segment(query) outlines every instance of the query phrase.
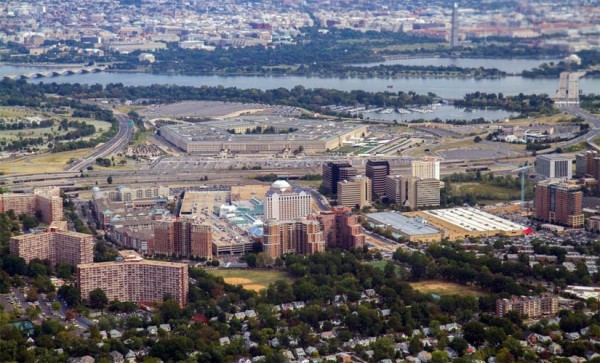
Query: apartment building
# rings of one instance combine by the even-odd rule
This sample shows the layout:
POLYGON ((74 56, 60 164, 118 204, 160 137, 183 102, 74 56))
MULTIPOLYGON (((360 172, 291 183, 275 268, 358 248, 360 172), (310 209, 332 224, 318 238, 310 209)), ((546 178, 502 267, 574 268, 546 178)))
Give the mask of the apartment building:
POLYGON ((311 195, 303 191, 297 192, 293 191, 290 185, 286 181, 280 180, 273 183, 271 190, 267 194, 264 201, 264 213, 265 219, 286 220, 292 220, 300 217, 304 217, 311 213, 311 195))
POLYGON ((20 257, 29 262, 34 259, 49 260, 53 267, 58 263, 65 263, 74 266, 84 263, 93 263, 94 240, 92 235, 54 229, 50 229, 44 232, 20 235, 11 238, 10 243, 10 253, 20 257))
POLYGON ((440 180, 440 160, 432 157, 427 157, 420 160, 411 160, 411 176, 414 177, 424 179, 435 179, 440 180))
POLYGON ((33 193, 8 193, 0 194, 0 214, 10 210, 14 211, 15 215, 26 214, 31 216, 35 216, 37 211, 40 211, 43 223, 49 224, 55 221, 59 221, 63 219, 63 202, 60 196, 60 188, 56 187, 46 187, 33 189, 33 193))
POLYGON ((547 178, 557 178, 572 179, 572 164, 573 160, 565 156, 554 154, 550 154, 548 155, 541 155, 536 158, 535 165, 536 173, 540 176, 547 178))
POLYGON ((149 303, 162 302, 166 295, 170 295, 182 306, 187 304, 189 284, 188 268, 187 264, 159 261, 145 260, 134 251, 119 251, 120 257, 117 261, 81 264, 77 266, 77 283, 82 299, 89 299, 90 292, 98 288, 104 291, 109 300, 129 301, 139 303, 144 302, 149 303))
POLYGON ((365 173, 368 178, 371 179, 372 191, 372 195, 376 197, 382 197, 385 193, 386 186, 385 185, 386 179, 390 172, 390 165, 388 161, 368 160, 366 166, 366 171, 365 173))
POLYGON ((179 219, 170 219, 166 220, 155 221, 154 232, 154 238, 151 244, 148 248, 149 253, 190 258, 195 257, 210 259, 212 256, 212 226, 199 223, 193 220, 179 219))
POLYGON ((372 199, 372 186, 371 181, 368 177, 359 175, 350 180, 344 180, 339 182, 337 187, 338 191, 337 195, 338 197, 338 205, 352 208, 357 207, 362 208, 371 205, 372 199))
POLYGON ((322 211, 315 217, 319 222, 327 247, 336 247, 344 249, 348 249, 363 248, 366 236, 362 232, 358 216, 352 213, 352 209, 348 207, 334 207, 329 211, 322 211))
POLYGON ((547 222, 568 226, 574 228, 582 227, 584 223, 584 215, 582 209, 582 204, 583 194, 580 190, 579 186, 572 183, 568 183, 563 181, 548 179, 537 184, 535 188, 534 211, 534 218, 547 222))
POLYGON ((273 219, 267 220, 264 225, 263 240, 263 249, 270 257, 274 259, 288 253, 304 254, 308 255, 324 251, 325 247, 325 243, 319 222, 315 220, 310 220, 306 218, 299 218, 295 220, 288 220, 280 221, 273 219))
POLYGON ((334 194, 334 196, 338 192, 337 188, 338 182, 345 180, 350 180, 358 174, 357 169, 352 167, 348 162, 329 162, 323 165, 323 188, 326 193, 334 194))
POLYGON ((543 294, 538 296, 513 296, 509 299, 500 299, 496 300, 496 312, 497 316, 501 317, 505 315, 510 311, 514 311, 522 316, 527 316, 530 318, 536 318, 549 315, 555 315, 559 312, 558 297, 550 294, 543 294))

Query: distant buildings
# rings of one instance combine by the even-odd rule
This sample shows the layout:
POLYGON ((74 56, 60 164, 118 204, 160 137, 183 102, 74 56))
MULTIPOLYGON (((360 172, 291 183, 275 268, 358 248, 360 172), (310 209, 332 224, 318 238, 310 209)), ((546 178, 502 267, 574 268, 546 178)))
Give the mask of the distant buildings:
POLYGON ((440 160, 435 158, 430 157, 426 157, 420 160, 411 160, 411 176, 414 177, 424 179, 429 179, 433 178, 439 180, 440 180, 440 160))
POLYGON ((264 213, 265 219, 286 220, 290 220, 306 216, 311 213, 311 196, 307 193, 303 191, 298 192, 294 192, 290 184, 282 180, 272 183, 272 189, 268 192, 264 202, 264 213))
POLYGON ((546 178, 559 178, 572 179, 572 159, 564 156, 553 154, 548 155, 541 155, 536 158, 536 164, 535 168, 537 174, 545 177, 546 178))
POLYGON ((146 199, 155 199, 160 197, 164 198, 168 197, 170 190, 168 187, 161 186, 141 187, 133 188, 126 186, 119 186, 112 190, 107 190, 103 191, 99 190, 94 190, 94 199, 108 198, 109 201, 132 201, 146 199))
POLYGON ((358 174, 358 170, 354 168, 347 162, 329 162, 323 165, 323 184, 324 192, 336 195, 338 191, 337 186, 338 182, 345 180, 350 180, 358 174))
POLYGON ((178 220, 163 220, 155 222, 153 243, 148 247, 149 253, 171 256, 183 257, 188 258, 193 257, 210 259, 212 256, 212 226, 199 223, 193 220, 180 219, 178 220))
POLYGON ((374 160, 368 160, 366 166, 366 176, 371 179, 372 191, 372 196, 377 197, 382 197, 385 193, 385 182, 386 178, 390 173, 390 165, 388 161, 382 160, 378 161, 374 160))
POLYGON ((514 296, 509 299, 500 299, 496 300, 496 310, 497 316, 501 317, 507 314, 508 312, 513 311, 517 313, 521 316, 526 316, 530 318, 536 318, 548 315, 555 315, 559 312, 558 298, 556 295, 544 294, 539 296, 522 296, 520 297, 514 296))
POLYGON ((139 303, 144 302, 162 302, 166 295, 170 295, 182 306, 186 305, 189 286, 188 265, 181 263, 145 260, 134 251, 120 251, 121 259, 113 262, 91 263, 77 265, 77 283, 82 299, 89 299, 90 292, 98 288, 102 289, 109 300, 130 301, 139 303))
POLYGON ((339 181, 337 186, 338 190, 337 197, 338 205, 355 208, 356 207, 362 208, 371 205, 372 199, 372 187, 371 180, 365 176, 357 176, 350 180, 339 181))
POLYGON ((5 213, 12 209, 17 217, 21 214, 26 214, 30 216, 35 216, 38 211, 41 213, 42 222, 49 224, 55 221, 59 221, 63 219, 63 202, 60 196, 60 188, 56 187, 49 187, 45 188, 35 188, 32 193, 8 193, 0 194, 0 213, 5 213))
POLYGON ((578 185, 554 180, 547 180, 538 183, 535 188, 534 213, 534 218, 547 222, 564 225, 575 228, 583 227, 584 222, 584 215, 582 211, 582 203, 583 195, 578 185))
POLYGON ((270 257, 274 259, 288 253, 306 254, 308 255, 324 251, 325 249, 325 243, 319 222, 315 220, 309 220, 306 218, 299 218, 295 220, 281 220, 269 219, 264 223, 263 242, 263 251, 267 253, 270 257))
POLYGON ((320 224, 324 239, 328 247, 335 247, 345 249, 363 248, 366 236, 362 233, 362 229, 357 215, 353 214, 351 208, 347 207, 334 207, 329 211, 321 211, 316 217, 320 224))
POLYGON ((10 253, 24 259, 27 263, 34 259, 49 260, 54 267, 57 263, 65 263, 74 266, 93 262, 94 244, 94 238, 90 235, 74 232, 50 229, 45 232, 26 234, 12 237, 10 241, 10 253))

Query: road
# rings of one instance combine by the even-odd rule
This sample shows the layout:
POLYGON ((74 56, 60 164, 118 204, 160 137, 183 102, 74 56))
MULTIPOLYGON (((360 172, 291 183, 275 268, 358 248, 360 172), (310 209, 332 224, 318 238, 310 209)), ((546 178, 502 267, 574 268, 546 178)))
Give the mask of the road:
MULTIPOLYGON (((594 147, 594 140, 600 136, 600 116, 591 113, 574 104, 562 104, 557 106, 557 108, 572 115, 581 117, 588 122, 590 127, 588 132, 585 134, 570 140, 559 143, 555 145, 562 148, 578 144, 578 143, 585 142, 592 144, 594 147)), ((544 150, 538 151, 537 154, 545 154, 554 152, 556 148, 552 148, 544 150)))
POLYGON ((112 139, 98 147, 92 154, 88 155, 85 159, 79 160, 68 166, 65 170, 68 171, 77 171, 86 169, 89 166, 94 164, 96 159, 106 157, 123 149, 133 138, 133 123, 128 116, 115 112, 114 114, 119 123, 119 131, 112 139))

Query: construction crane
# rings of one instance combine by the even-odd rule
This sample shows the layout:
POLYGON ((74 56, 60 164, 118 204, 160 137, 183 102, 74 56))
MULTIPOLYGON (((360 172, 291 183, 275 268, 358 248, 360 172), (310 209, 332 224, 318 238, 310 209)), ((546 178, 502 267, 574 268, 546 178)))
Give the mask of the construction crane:
POLYGON ((529 168, 529 164, 526 160, 526 162, 518 168, 512 171, 515 172, 520 172, 521 174, 521 210, 525 210, 525 176, 526 172, 529 168))

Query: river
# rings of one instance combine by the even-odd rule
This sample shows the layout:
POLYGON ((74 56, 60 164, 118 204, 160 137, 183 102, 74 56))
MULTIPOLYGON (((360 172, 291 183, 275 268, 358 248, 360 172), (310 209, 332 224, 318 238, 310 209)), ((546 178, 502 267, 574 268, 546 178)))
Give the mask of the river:
MULTIPOLYGON (((46 82, 96 84, 121 83, 125 85, 142 86, 157 84, 170 84, 184 86, 217 86, 260 89, 291 88, 301 85, 307 88, 329 88, 347 91, 360 90, 375 92, 381 91, 396 92, 402 91, 406 92, 413 91, 419 94, 433 93, 443 98, 452 99, 462 98, 465 94, 478 91, 489 93, 502 93, 506 95, 541 93, 553 95, 558 87, 558 79, 530 79, 517 76, 511 76, 498 79, 435 78, 413 77, 387 79, 379 78, 353 78, 286 76, 255 76, 177 75, 138 73, 118 73, 104 72, 53 77, 49 78, 32 79, 31 82, 46 82)), ((382 118, 388 120, 404 120, 429 117, 433 118, 438 117, 448 119, 470 119, 482 117, 491 120, 503 119, 511 115, 505 112, 477 110, 469 112, 454 108, 443 107, 430 114, 412 114, 406 115, 392 114, 381 117, 377 113, 373 118, 382 118)), ((416 60, 400 60, 404 62, 426 62, 441 65, 445 62, 452 62, 474 67, 480 66, 503 65, 514 70, 534 67, 545 60, 488 59, 466 59, 429 58, 416 60)), ((47 70, 47 68, 0 65, 0 76, 33 72, 37 70, 47 70)), ((600 78, 585 78, 580 81, 582 93, 600 93, 600 78)))

